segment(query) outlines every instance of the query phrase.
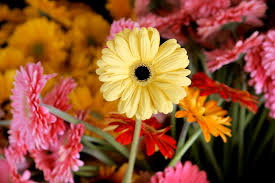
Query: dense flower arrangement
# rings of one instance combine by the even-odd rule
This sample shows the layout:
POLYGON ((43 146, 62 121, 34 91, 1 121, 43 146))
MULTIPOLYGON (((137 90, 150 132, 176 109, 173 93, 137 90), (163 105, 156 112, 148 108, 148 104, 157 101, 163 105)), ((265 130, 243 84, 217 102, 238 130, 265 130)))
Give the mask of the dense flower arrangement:
POLYGON ((126 183, 171 183, 246 182, 249 176, 254 182, 265 177, 267 182, 273 182, 274 178, 270 170, 259 168, 268 163, 273 166, 275 143, 275 30, 273 21, 275 17, 274 2, 269 0, 116 0, 81 2, 66 0, 23 0, 14 2, 0 3, 0 183, 32 183, 37 182, 64 183, 84 182, 95 183, 103 182, 126 183))

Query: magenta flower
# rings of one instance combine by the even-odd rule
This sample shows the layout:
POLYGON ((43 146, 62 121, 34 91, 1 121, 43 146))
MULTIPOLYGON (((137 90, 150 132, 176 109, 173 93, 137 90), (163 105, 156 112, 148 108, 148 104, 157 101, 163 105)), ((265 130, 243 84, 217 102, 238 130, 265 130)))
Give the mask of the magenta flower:
POLYGON ((246 62, 244 70, 250 74, 250 78, 249 85, 253 85, 255 89, 257 94, 264 92, 265 102, 265 106, 270 109, 270 116, 275 118, 275 65, 274 67, 275 62, 274 58, 275 58, 275 30, 269 30, 266 35, 261 35, 263 36, 263 40, 261 44, 253 48, 246 53, 245 60, 246 62))
POLYGON ((263 60, 262 63, 263 66, 266 71, 266 75, 271 77, 273 81, 274 79, 275 81, 275 30, 271 30, 267 32, 265 39, 262 46, 263 50, 262 55, 263 60))
POLYGON ((83 166, 84 163, 79 159, 80 157, 79 153, 82 149, 82 145, 80 141, 84 131, 84 127, 81 123, 76 125, 71 124, 70 129, 66 131, 63 136, 60 136, 58 143, 51 145, 48 150, 35 150, 31 152, 31 156, 34 158, 37 168, 43 171, 45 179, 51 183, 60 182, 67 182, 74 183, 73 178, 72 171, 77 171, 80 166, 83 166))
POLYGON ((135 0, 135 10, 134 10, 137 17, 145 16, 146 15, 150 13, 149 5, 150 1, 151 0, 135 0))
POLYGON ((114 38, 115 34, 116 34, 121 31, 125 29, 126 28, 132 30, 136 27, 139 28, 140 28, 139 24, 138 23, 133 21, 130 19, 125 20, 125 18, 121 18, 120 20, 116 21, 113 22, 111 26, 110 33, 110 34, 107 39, 108 40, 110 40, 114 38))
POLYGON ((34 183, 34 181, 29 180, 31 176, 31 175, 30 171, 26 170, 25 169, 25 161, 19 162, 18 162, 14 151, 15 149, 11 147, 8 147, 10 148, 4 150, 5 156, 6 159, 4 159, 0 160, 0 182, 3 183, 9 183, 10 181, 10 180, 14 183, 34 183), (21 176, 18 171, 23 172, 21 176))
POLYGON ((25 68, 21 67, 17 73, 15 77, 14 87, 12 90, 12 97, 11 95, 12 105, 11 103, 13 117, 9 133, 10 133, 11 145, 14 143, 19 143, 15 140, 19 140, 20 146, 26 145, 28 149, 42 148, 47 149, 49 142, 49 137, 48 133, 50 129, 50 125, 56 121, 55 116, 50 114, 48 110, 44 107, 40 106, 40 93, 47 81, 54 76, 53 74, 49 75, 43 75, 43 69, 40 63, 35 64, 27 64, 25 68))
POLYGON ((264 37, 257 32, 255 32, 247 39, 243 41, 244 40, 239 40, 232 49, 226 49, 228 50, 222 49, 217 49, 209 52, 205 52, 207 60, 208 60, 207 65, 209 71, 213 72, 217 70, 223 66, 227 64, 231 63, 237 60, 241 53, 244 53, 248 51, 248 50, 261 44, 264 38, 264 37))
POLYGON ((211 17, 203 18, 197 20, 198 28, 198 34, 203 38, 201 39, 205 39, 212 34, 217 32, 220 30, 221 26, 227 23, 232 22, 242 22, 242 20, 245 16, 245 20, 244 23, 249 25, 256 26, 260 26, 264 23, 259 19, 262 18, 265 14, 265 10, 266 12, 267 7, 264 1, 260 0, 252 0, 250 1, 243 1, 238 5, 236 7, 232 7, 225 10, 218 11, 216 14, 211 17))
POLYGON ((185 0, 183 1, 182 1, 186 10, 191 16, 194 20, 196 20, 202 18, 206 18, 216 14, 217 12, 227 8, 230 7, 231 3, 230 0, 189 0, 185 0))
MULTIPOLYGON (((67 78, 62 80, 57 84, 53 90, 46 94, 46 95, 43 100, 44 103, 50 105, 63 111, 67 111, 71 108, 71 104, 69 104, 69 93, 76 87, 76 83, 71 78, 67 78)), ((57 141, 57 136, 59 135, 63 135, 65 130, 65 124, 63 119, 57 117, 56 122, 51 124, 51 129, 50 127, 49 134, 51 143, 56 143, 57 141)))
POLYGON ((174 166, 176 167, 168 167, 162 172, 157 172, 153 177, 152 175, 150 183, 209 183, 209 181, 207 179, 207 175, 205 171, 200 171, 198 167, 195 165, 191 165, 193 164, 189 161, 185 162, 183 166, 181 162, 179 162, 174 166))

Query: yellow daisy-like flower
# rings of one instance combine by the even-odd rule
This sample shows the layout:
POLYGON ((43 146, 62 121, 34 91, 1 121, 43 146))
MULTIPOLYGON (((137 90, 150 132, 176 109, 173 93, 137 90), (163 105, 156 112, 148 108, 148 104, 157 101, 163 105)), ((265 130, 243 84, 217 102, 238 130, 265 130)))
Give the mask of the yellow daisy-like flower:
POLYGON ((25 20, 25 17, 23 13, 20 9, 15 9, 11 10, 7 5, 1 5, 0 3, 0 22, 3 21, 7 21, 17 23, 19 23, 25 20))
MULTIPOLYGON (((110 112, 115 112, 116 110, 116 106, 114 102, 107 102, 103 99, 102 95, 99 90, 96 86, 91 88, 93 89, 92 90, 90 89, 86 86, 79 86, 70 93, 70 98, 72 105, 73 111, 77 112, 78 111, 82 111, 87 112, 86 116, 85 121, 101 129, 106 129, 104 128, 108 127, 108 123, 104 121, 104 115, 108 114, 110 112), (96 87, 98 90, 99 91, 96 91, 96 87)), ((85 134, 94 136, 98 137, 99 136, 87 130, 85 134)))
POLYGON ((63 66, 66 56, 64 34, 56 23, 48 21, 46 18, 38 18, 34 19, 28 21, 22 25, 18 26, 13 34, 10 38, 8 43, 10 47, 16 48, 22 50, 26 57, 30 57, 34 61, 36 62, 41 60, 46 70, 54 69, 52 70, 57 71, 59 67, 63 66))
POLYGON ((7 41, 9 37, 12 33, 17 25, 17 23, 13 23, 7 22, 9 23, 6 23, 2 25, 1 24, 0 33, 0 45, 4 44, 6 41, 7 43, 7 41))
POLYGON ((16 69, 17 68, 21 65, 22 65, 28 62, 28 59, 25 58, 23 52, 20 51, 20 50, 13 48, 8 47, 1 50, 0 51, 0 70, 12 69, 16 69))
POLYGON ((113 101, 119 99, 118 108, 118 112, 122 113, 126 113, 127 117, 131 118, 134 116, 142 120, 150 118, 153 113, 162 112, 166 114, 172 111, 174 102, 176 104, 187 95, 183 86, 188 86, 192 81, 185 76, 190 75, 190 70, 185 69, 189 63, 186 50, 179 45, 175 39, 171 39, 167 41, 160 46, 160 35, 156 28, 147 28, 138 29, 136 28, 132 31, 126 29, 117 34, 114 39, 107 42, 107 48, 102 49, 102 58, 97 63, 99 67, 96 71, 99 76, 99 80, 105 83, 100 87, 104 98, 108 101, 113 101))
POLYGON ((105 42, 110 30, 110 26, 109 24, 102 16, 95 13, 90 12, 86 12, 76 17, 74 22, 73 25, 72 30, 69 34, 72 40, 74 49, 76 49, 76 51, 89 49, 92 54, 91 55, 95 54, 96 53, 96 49, 95 48, 99 46, 102 47, 105 42))
MULTIPOLYGON (((129 165, 125 163, 118 169, 114 166, 100 166, 99 169, 99 175, 94 178, 90 180, 89 179, 89 183, 103 182, 116 183, 121 183, 123 180, 124 175, 126 172, 128 166, 129 165)), ((138 176, 135 172, 133 175, 132 182, 135 182, 138 176)))
POLYGON ((6 100, 8 100, 11 94, 11 90, 13 87, 13 83, 14 77, 16 73, 16 70, 6 70, 6 71, 2 73, 0 71, 0 81, 1 85, 0 90, 0 104, 6 100))
POLYGON ((70 16, 69 11, 68 11, 66 6, 63 5, 63 3, 59 3, 58 1, 40 0, 26 0, 26 1, 29 6, 24 9, 24 11, 28 18, 31 18, 43 16, 47 16, 54 19, 56 21, 63 24, 63 25, 67 27, 71 25, 72 23, 71 19, 70 21, 70 16))
POLYGON ((106 9, 110 11, 110 13, 114 18, 118 20, 119 19, 124 17, 129 18, 131 18, 133 15, 133 9, 131 8, 131 4, 130 0, 108 0, 107 4, 106 5, 106 9))
POLYGON ((187 95, 184 99, 181 100, 179 104, 183 109, 183 111, 177 111, 175 117, 180 118, 187 117, 187 122, 197 122, 202 130, 205 139, 208 143, 211 137, 210 134, 216 137, 220 136, 225 143, 227 140, 225 135, 231 137, 231 130, 225 126, 231 126, 230 122, 231 120, 230 116, 225 117, 227 111, 222 109, 221 107, 217 106, 217 102, 212 100, 206 101, 207 96, 200 96, 200 92, 199 89, 188 88, 187 95))

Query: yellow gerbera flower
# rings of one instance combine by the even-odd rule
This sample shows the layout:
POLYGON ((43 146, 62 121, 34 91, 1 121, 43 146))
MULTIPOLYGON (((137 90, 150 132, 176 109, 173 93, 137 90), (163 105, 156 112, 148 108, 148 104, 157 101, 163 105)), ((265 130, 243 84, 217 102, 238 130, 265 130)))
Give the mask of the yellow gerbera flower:
POLYGON ((67 27, 71 25, 72 23, 72 21, 70 19, 70 15, 68 11, 66 6, 63 5, 63 3, 59 3, 58 1, 40 0, 26 0, 26 3, 30 6, 27 6, 24 10, 24 11, 28 18, 40 17, 42 15, 47 16, 52 18, 56 21, 63 24, 63 25, 67 27))
POLYGON ((59 67, 63 66, 66 56, 65 46, 64 35, 60 28, 57 24, 53 22, 49 22, 46 18, 38 18, 34 19, 28 21, 22 25, 18 26, 13 34, 10 38, 8 43, 10 47, 16 48, 22 50, 25 56, 30 57, 34 61, 41 61, 46 69, 50 68, 57 71, 59 67))
POLYGON ((9 37, 12 33, 17 25, 16 23, 12 23, 8 22, 9 23, 6 23, 2 25, 1 24, 0 33, 0 45, 4 44, 6 41, 7 43, 7 41, 9 37))
POLYGON ((19 50, 14 48, 6 47, 8 48, 1 49, 0 52, 0 70, 13 69, 15 69, 21 65, 22 65, 28 62, 28 59, 25 58, 23 52, 22 52, 19 50))
POLYGON ((96 54, 96 50, 95 48, 99 46, 102 47, 105 42, 110 30, 110 26, 109 24, 102 16, 95 13, 90 12, 86 12, 76 17, 74 22, 73 25, 72 30, 69 34, 70 38, 71 37, 74 49, 77 49, 74 51, 85 50, 89 49, 92 55, 96 54))
POLYGON ((4 5, 0 4, 0 22, 5 21, 7 21, 16 23, 20 23, 20 22, 24 21, 25 17, 22 11, 21 10, 16 8, 17 9, 12 9, 12 10, 6 5, 4 5))
MULTIPOLYGON (((120 183, 123 181, 123 177, 127 169, 128 165, 128 164, 124 163, 118 170, 116 166, 111 166, 113 167, 107 166, 100 166, 99 169, 99 175, 94 178, 88 181, 91 183, 102 182, 118 183, 120 183)), ((135 172, 133 175, 132 181, 133 183, 138 176, 135 172)))
MULTIPOLYGON (((114 102, 106 102, 103 98, 99 90, 96 86, 91 90, 86 86, 80 86, 75 89, 70 93, 70 97, 72 105, 72 107, 75 112, 80 111, 88 112, 87 113, 85 120, 87 122, 101 129, 106 129, 104 128, 108 127, 108 122, 104 122, 104 115, 105 115, 111 112, 116 112, 116 106, 114 102), (96 87, 98 90, 99 91, 96 91, 96 87)), ((85 134, 94 136, 98 137, 97 135, 87 130, 85 134)), ((109 133, 113 135, 115 134, 113 133, 109 133)))
POLYGON ((130 0, 108 0, 107 4, 106 5, 106 9, 110 11, 110 13, 115 19, 119 19, 124 17, 129 18, 131 18, 133 15, 133 9, 131 7, 130 0))
POLYGON ((16 70, 6 70, 6 71, 2 73, 0 71, 0 81, 1 85, 0 90, 0 104, 6 100, 8 100, 11 94, 11 90, 13 87, 13 83, 14 77, 16 73, 16 70))
POLYGON ((227 111, 222 109, 221 107, 217 106, 217 102, 212 100, 206 101, 207 96, 200 96, 200 92, 199 89, 188 88, 186 97, 180 101, 179 105, 183 108, 183 111, 177 111, 175 117, 180 118, 187 117, 187 122, 197 122, 201 128, 203 132, 204 137, 207 142, 209 142, 211 137, 210 134, 216 137, 220 136, 225 143, 227 140, 225 135, 231 137, 231 130, 224 126, 230 126, 231 119, 229 116, 225 117, 227 111))
POLYGON ((113 101, 119 99, 118 112, 122 113, 126 113, 127 117, 131 118, 135 115, 138 118, 143 120, 151 117, 152 113, 162 112, 166 114, 172 111, 173 107, 173 103, 177 104, 186 94, 185 90, 182 86, 188 86, 192 82, 186 76, 190 74, 190 70, 185 69, 189 63, 186 50, 179 45, 175 39, 171 39, 159 46, 160 42, 160 35, 156 28, 147 28, 138 29, 136 28, 132 31, 126 29, 117 34, 114 39, 107 42, 107 48, 102 49, 102 58, 97 63, 99 67, 96 71, 99 76, 99 80, 105 83, 100 87, 104 98, 108 101, 113 101))

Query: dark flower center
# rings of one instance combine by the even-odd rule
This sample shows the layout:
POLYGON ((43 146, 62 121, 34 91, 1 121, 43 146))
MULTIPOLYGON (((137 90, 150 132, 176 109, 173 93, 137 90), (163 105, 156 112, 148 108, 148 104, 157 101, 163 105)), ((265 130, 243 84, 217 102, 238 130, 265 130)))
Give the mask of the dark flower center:
POLYGON ((145 81, 149 79, 151 75, 149 68, 143 65, 138 67, 135 69, 135 75, 137 79, 141 81, 145 81))
POLYGON ((44 45, 40 43, 37 43, 33 45, 32 51, 34 56, 37 57, 41 57, 43 55, 44 51, 44 45))
POLYGON ((97 45, 96 41, 92 36, 88 36, 87 39, 87 45, 90 46, 96 46, 97 45))

